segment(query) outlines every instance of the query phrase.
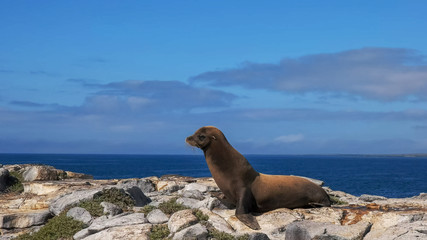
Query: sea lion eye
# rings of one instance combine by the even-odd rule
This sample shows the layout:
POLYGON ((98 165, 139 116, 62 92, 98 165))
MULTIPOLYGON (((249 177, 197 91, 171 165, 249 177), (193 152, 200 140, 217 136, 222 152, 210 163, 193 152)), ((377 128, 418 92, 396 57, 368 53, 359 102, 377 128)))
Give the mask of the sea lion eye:
POLYGON ((200 141, 203 141, 206 137, 203 135, 199 135, 198 137, 200 141))

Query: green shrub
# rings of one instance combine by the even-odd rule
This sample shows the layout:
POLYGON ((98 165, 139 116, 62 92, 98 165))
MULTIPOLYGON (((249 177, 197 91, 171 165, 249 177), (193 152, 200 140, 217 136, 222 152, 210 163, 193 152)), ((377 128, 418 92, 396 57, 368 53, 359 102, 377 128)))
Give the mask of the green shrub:
POLYGON ((167 239, 167 238, 170 233, 170 232, 167 225, 165 224, 161 225, 153 225, 153 226, 149 234, 149 239, 152 240, 160 240, 167 239))
POLYGON ((204 222, 209 220, 209 216, 204 214, 203 213, 203 212, 197 209, 195 209, 194 208, 193 213, 197 218, 199 222, 204 222))
POLYGON ((116 205, 123 210, 127 210, 133 207, 135 203, 133 199, 123 191, 116 188, 112 188, 108 189, 105 189, 98 193, 94 195, 93 200, 86 200, 79 202, 76 206, 84 208, 93 216, 96 217, 102 216, 104 214, 103 211, 104 208, 101 206, 101 202, 108 202, 116 205))
POLYGON ((183 205, 176 202, 176 200, 178 199, 174 198, 170 200, 169 201, 160 203, 158 208, 164 213, 167 214, 172 214, 176 212, 181 210, 188 209, 188 207, 186 207, 183 205))
POLYGON ((337 197, 332 195, 329 195, 331 203, 331 205, 346 205, 349 203, 345 201, 344 201, 337 197))
POLYGON ((77 206, 85 209, 94 217, 99 217, 105 214, 103 212, 104 208, 101 205, 99 201, 93 200, 83 200, 85 201, 80 201, 77 205, 77 206))
POLYGON ((118 206, 124 210, 127 210, 131 208, 135 205, 135 201, 128 195, 122 190, 115 188, 111 188, 109 189, 105 189, 98 193, 94 195, 94 200, 101 202, 107 202, 112 203, 118 206))
POLYGON ((145 205, 140 211, 140 212, 145 214, 146 215, 147 215, 152 211, 156 209, 156 207, 152 205, 145 205))
POLYGON ((47 224, 40 229, 39 231, 32 234, 27 234, 21 235, 14 239, 21 240, 46 240, 69 239, 71 240, 73 235, 84 228, 86 226, 82 222, 78 221, 66 216, 65 212, 49 220, 47 224))
POLYGON ((217 230, 217 229, 212 228, 209 232, 209 239, 222 240, 248 240, 250 235, 246 234, 239 236, 236 237, 230 234, 223 232, 217 230))
POLYGON ((22 182, 23 182, 23 177, 20 173, 15 171, 11 171, 10 173, 9 171, 9 176, 6 181, 7 181, 6 185, 8 186, 5 191, 5 192, 14 193, 21 193, 25 190, 24 189, 22 182))

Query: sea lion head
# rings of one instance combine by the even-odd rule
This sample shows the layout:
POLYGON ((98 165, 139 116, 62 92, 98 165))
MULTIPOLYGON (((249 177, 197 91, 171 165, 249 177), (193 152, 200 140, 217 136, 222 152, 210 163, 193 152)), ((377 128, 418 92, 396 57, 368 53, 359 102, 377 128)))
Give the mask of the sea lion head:
POLYGON ((221 131, 215 127, 211 126, 207 126, 199 129, 192 135, 186 138, 186 143, 192 146, 205 150, 215 141, 224 137, 221 131))

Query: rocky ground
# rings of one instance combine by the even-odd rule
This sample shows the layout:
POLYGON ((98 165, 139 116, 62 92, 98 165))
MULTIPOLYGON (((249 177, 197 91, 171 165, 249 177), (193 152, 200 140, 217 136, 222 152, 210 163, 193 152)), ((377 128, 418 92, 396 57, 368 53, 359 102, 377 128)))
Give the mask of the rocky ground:
POLYGON ((258 232, 250 229, 235 218, 233 206, 226 206, 222 201, 222 195, 212 178, 195 178, 176 176, 151 177, 142 179, 94 180, 88 175, 62 171, 48 166, 26 165, 6 165, 0 167, 0 239, 12 239, 20 235, 20 239, 48 239, 50 228, 57 234, 65 227, 68 235, 62 235, 62 239, 226 239, 284 239, 288 240, 323 239, 388 239, 427 239, 427 194, 423 193, 412 198, 396 199, 388 199, 380 196, 364 195, 357 197, 346 193, 325 188, 336 204, 331 207, 308 209, 279 209, 256 216, 261 228, 258 232), (96 212, 99 207, 101 212, 96 212))

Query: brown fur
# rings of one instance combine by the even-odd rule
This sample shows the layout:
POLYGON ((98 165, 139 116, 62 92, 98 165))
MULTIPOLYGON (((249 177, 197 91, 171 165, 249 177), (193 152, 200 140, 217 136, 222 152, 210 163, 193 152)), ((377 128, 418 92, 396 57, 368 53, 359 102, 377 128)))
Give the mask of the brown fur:
POLYGON ((236 205, 236 216, 244 223, 253 229, 260 229, 256 219, 249 213, 254 212, 264 212, 279 208, 301 208, 317 206, 330 206, 329 196, 321 187, 304 178, 294 176, 274 175, 269 175, 258 173, 242 155, 230 145, 222 132, 218 129, 214 127, 202 127, 191 136, 187 137, 186 142, 191 145, 202 149, 205 155, 206 161, 213 177, 218 186, 229 201, 236 205))

